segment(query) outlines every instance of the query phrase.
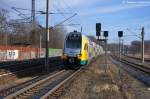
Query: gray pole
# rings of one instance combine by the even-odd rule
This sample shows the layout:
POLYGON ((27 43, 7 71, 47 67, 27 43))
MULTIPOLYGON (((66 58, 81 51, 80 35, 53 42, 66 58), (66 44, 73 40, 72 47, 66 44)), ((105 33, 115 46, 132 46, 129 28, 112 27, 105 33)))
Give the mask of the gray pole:
POLYGON ((122 77, 121 70, 121 37, 119 37, 119 62, 120 60, 119 65, 119 78, 121 82, 121 75, 122 77))
POLYGON ((142 48, 141 53, 141 59, 143 64, 144 62, 144 27, 142 27, 141 38, 142 36, 141 46, 141 50, 142 48))
POLYGON ((119 36, 119 59, 121 62, 121 38, 119 36))
POLYGON ((106 63, 105 72, 106 72, 108 67, 107 60, 107 38, 105 36, 105 65, 106 63))
POLYGON ((48 67, 49 64, 48 57, 49 51, 48 53, 48 48, 49 36, 48 38, 49 34, 49 0, 47 0, 46 5, 46 52, 45 65, 46 72, 50 71, 49 70, 49 65, 48 67))
POLYGON ((124 40, 122 40, 122 53, 124 56, 124 40))
POLYGON ((8 33, 6 31, 6 40, 5 41, 6 47, 7 49, 8 41, 8 33))
POLYGON ((82 25, 81 27, 81 34, 82 32, 82 25))
POLYGON ((35 23, 35 0, 30 1, 32 2, 31 8, 32 8, 31 16, 31 20, 33 27, 35 23))
POLYGON ((40 34, 40 47, 39 54, 39 58, 41 58, 41 32, 40 34))
POLYGON ((123 39, 120 41, 122 41, 121 44, 121 54, 124 55, 124 50, 123 39))

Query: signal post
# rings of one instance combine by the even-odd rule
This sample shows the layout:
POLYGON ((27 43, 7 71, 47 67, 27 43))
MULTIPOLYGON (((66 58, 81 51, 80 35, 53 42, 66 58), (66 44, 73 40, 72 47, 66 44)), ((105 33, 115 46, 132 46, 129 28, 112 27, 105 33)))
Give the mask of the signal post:
POLYGON ((106 43, 104 44, 105 48, 105 72, 106 72, 108 67, 107 58, 107 49, 108 43, 107 45, 108 35, 108 31, 101 31, 101 23, 96 23, 96 32, 97 40, 101 42, 102 42, 106 43), (104 38, 102 40, 101 32, 103 32, 103 36, 104 38))
POLYGON ((121 65, 121 52, 122 54, 121 47, 121 37, 123 37, 123 31, 118 31, 119 43, 119 52, 118 50, 119 54, 119 62, 120 60, 119 65, 119 77, 121 83, 122 81, 121 76, 122 78, 121 65))

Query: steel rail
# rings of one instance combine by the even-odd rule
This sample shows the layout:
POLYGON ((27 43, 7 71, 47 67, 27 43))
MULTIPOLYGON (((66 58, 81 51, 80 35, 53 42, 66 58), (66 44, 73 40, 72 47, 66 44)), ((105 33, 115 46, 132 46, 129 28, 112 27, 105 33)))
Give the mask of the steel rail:
POLYGON ((80 68, 79 70, 78 70, 68 77, 54 87, 50 90, 44 95, 41 97, 39 98, 42 99, 48 99, 51 94, 52 96, 53 92, 54 94, 56 90, 57 91, 61 86, 66 85, 69 81, 70 80, 74 78, 81 70, 80 68))
POLYGON ((135 63, 122 59, 121 62, 133 67, 139 70, 144 72, 145 73, 150 74, 150 68, 139 64, 135 63))
POLYGON ((13 71, 15 72, 4 73, 0 74, 0 77, 6 76, 18 73, 22 73, 28 70, 31 70, 37 68, 39 68, 43 65, 39 65, 39 66, 28 68, 23 70, 13 71))
POLYGON ((23 83, 17 85, 4 89, 0 91, 0 97, 5 97, 9 95, 10 94, 14 93, 19 90, 24 88, 36 82, 41 80, 42 79, 48 77, 46 76, 50 76, 58 72, 59 71, 56 71, 54 72, 40 76, 35 77, 32 79, 23 83))
POLYGON ((24 93, 31 89, 44 82, 57 76, 58 75, 62 74, 62 73, 66 71, 64 70, 60 70, 62 71, 59 71, 55 73, 52 75, 48 75, 48 77, 42 79, 36 82, 35 82, 28 86, 24 86, 24 88, 21 88, 23 89, 16 91, 18 92, 12 93, 9 95, 3 98, 6 99, 11 99, 15 97, 17 97, 23 93, 24 93))
POLYGON ((135 63, 122 58, 121 59, 120 61, 118 57, 116 57, 112 56, 112 57, 125 64, 129 65, 129 66, 141 71, 145 73, 150 74, 150 67, 145 66, 141 64, 135 63))
MULTIPOLYGON (((138 61, 142 59, 141 58, 132 56, 127 55, 123 55, 126 57, 138 60, 138 61)), ((150 62, 150 58, 145 58, 145 62, 150 62)))

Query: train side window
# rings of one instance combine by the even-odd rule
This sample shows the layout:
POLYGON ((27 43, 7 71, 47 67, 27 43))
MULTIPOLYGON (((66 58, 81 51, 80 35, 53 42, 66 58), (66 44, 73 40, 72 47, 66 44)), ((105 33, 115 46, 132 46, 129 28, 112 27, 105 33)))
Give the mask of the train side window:
POLYGON ((88 43, 87 45, 87 52, 88 50, 88 43))
POLYGON ((84 50, 86 50, 86 45, 85 43, 84 50))
POLYGON ((87 50, 88 52, 88 45, 86 44, 85 43, 84 50, 87 50))

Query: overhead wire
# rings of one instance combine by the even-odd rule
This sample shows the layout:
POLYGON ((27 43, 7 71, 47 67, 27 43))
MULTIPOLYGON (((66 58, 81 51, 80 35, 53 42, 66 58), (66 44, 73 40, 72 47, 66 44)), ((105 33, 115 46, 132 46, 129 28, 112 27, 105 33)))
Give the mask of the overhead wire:
MULTIPOLYGON (((73 24, 71 20, 66 21, 71 24, 73 24)), ((61 15, 65 18, 67 18, 62 12, 61 15)), ((57 8, 55 9, 59 12, 61 11, 57 8)), ((73 27, 78 28, 76 26, 72 25, 73 27)))
MULTIPOLYGON (((18 8, 18 7, 10 6, 10 5, 8 5, 8 4, 4 3, 9 8, 9 10, 11 10, 12 13, 14 13, 16 15, 22 18, 22 20, 28 20, 29 18, 26 17, 31 14, 30 13, 22 13, 22 10, 24 10, 24 11, 31 11, 31 9, 27 9, 27 8, 18 8)), ((65 14, 73 14, 73 13, 70 13, 70 11, 72 12, 70 9, 69 12, 68 11, 67 12, 65 11, 65 12, 62 12, 63 11, 58 8, 58 7, 55 6, 57 10, 57 12, 59 12, 59 13, 54 13, 54 12, 51 12, 51 14, 61 14, 65 18, 67 17, 65 14), (66 13, 65 12, 66 12, 66 13)), ((39 14, 38 16, 35 17, 39 17, 41 15, 41 12, 36 10, 36 15, 39 14)), ((70 24, 72 24, 72 21, 70 20, 66 21, 69 22, 70 24)), ((70 7, 67 5, 67 3, 64 4, 67 6, 67 8, 70 8, 71 9, 70 7)), ((78 27, 74 26, 73 27, 78 28, 78 27)), ((60 3, 59 6, 61 6, 60 3)), ((20 21, 21 19, 19 19, 20 21)), ((58 3, 57 3, 58 4, 58 3)), ((65 9, 64 9, 65 10, 65 9)))
MULTIPOLYGON (((60 2, 56 2, 57 3, 57 5, 56 4, 54 4, 54 7, 56 9, 56 11, 58 11, 64 18, 67 18, 67 16, 64 13, 61 13, 61 12, 66 12, 66 11, 62 11, 62 10, 66 10, 66 9, 64 9, 64 7, 62 7, 62 5, 60 4, 60 2), (58 6, 60 7, 58 8, 58 6), (61 9, 61 10, 60 9, 61 9)), ((72 25, 72 27, 76 28, 76 29, 79 29, 80 28, 74 25, 72 25)), ((71 24, 74 24, 72 23, 72 20, 68 20, 67 22, 71 24)), ((67 12, 68 12, 68 11, 67 12)), ((72 12, 73 13, 73 12, 72 12)))
MULTIPOLYGON (((67 0, 61 0, 63 4, 67 6, 67 7, 70 11, 74 12, 73 8, 65 1, 67 0)), ((86 28, 83 23, 81 19, 79 23, 81 24, 79 25, 83 27, 82 28, 84 27, 85 30, 86 28)), ((78 23, 76 19, 75 23, 78 23)), ((80 16, 76 16, 78 17, 80 16)), ((79 19, 80 19, 81 18, 79 18, 79 19)))

